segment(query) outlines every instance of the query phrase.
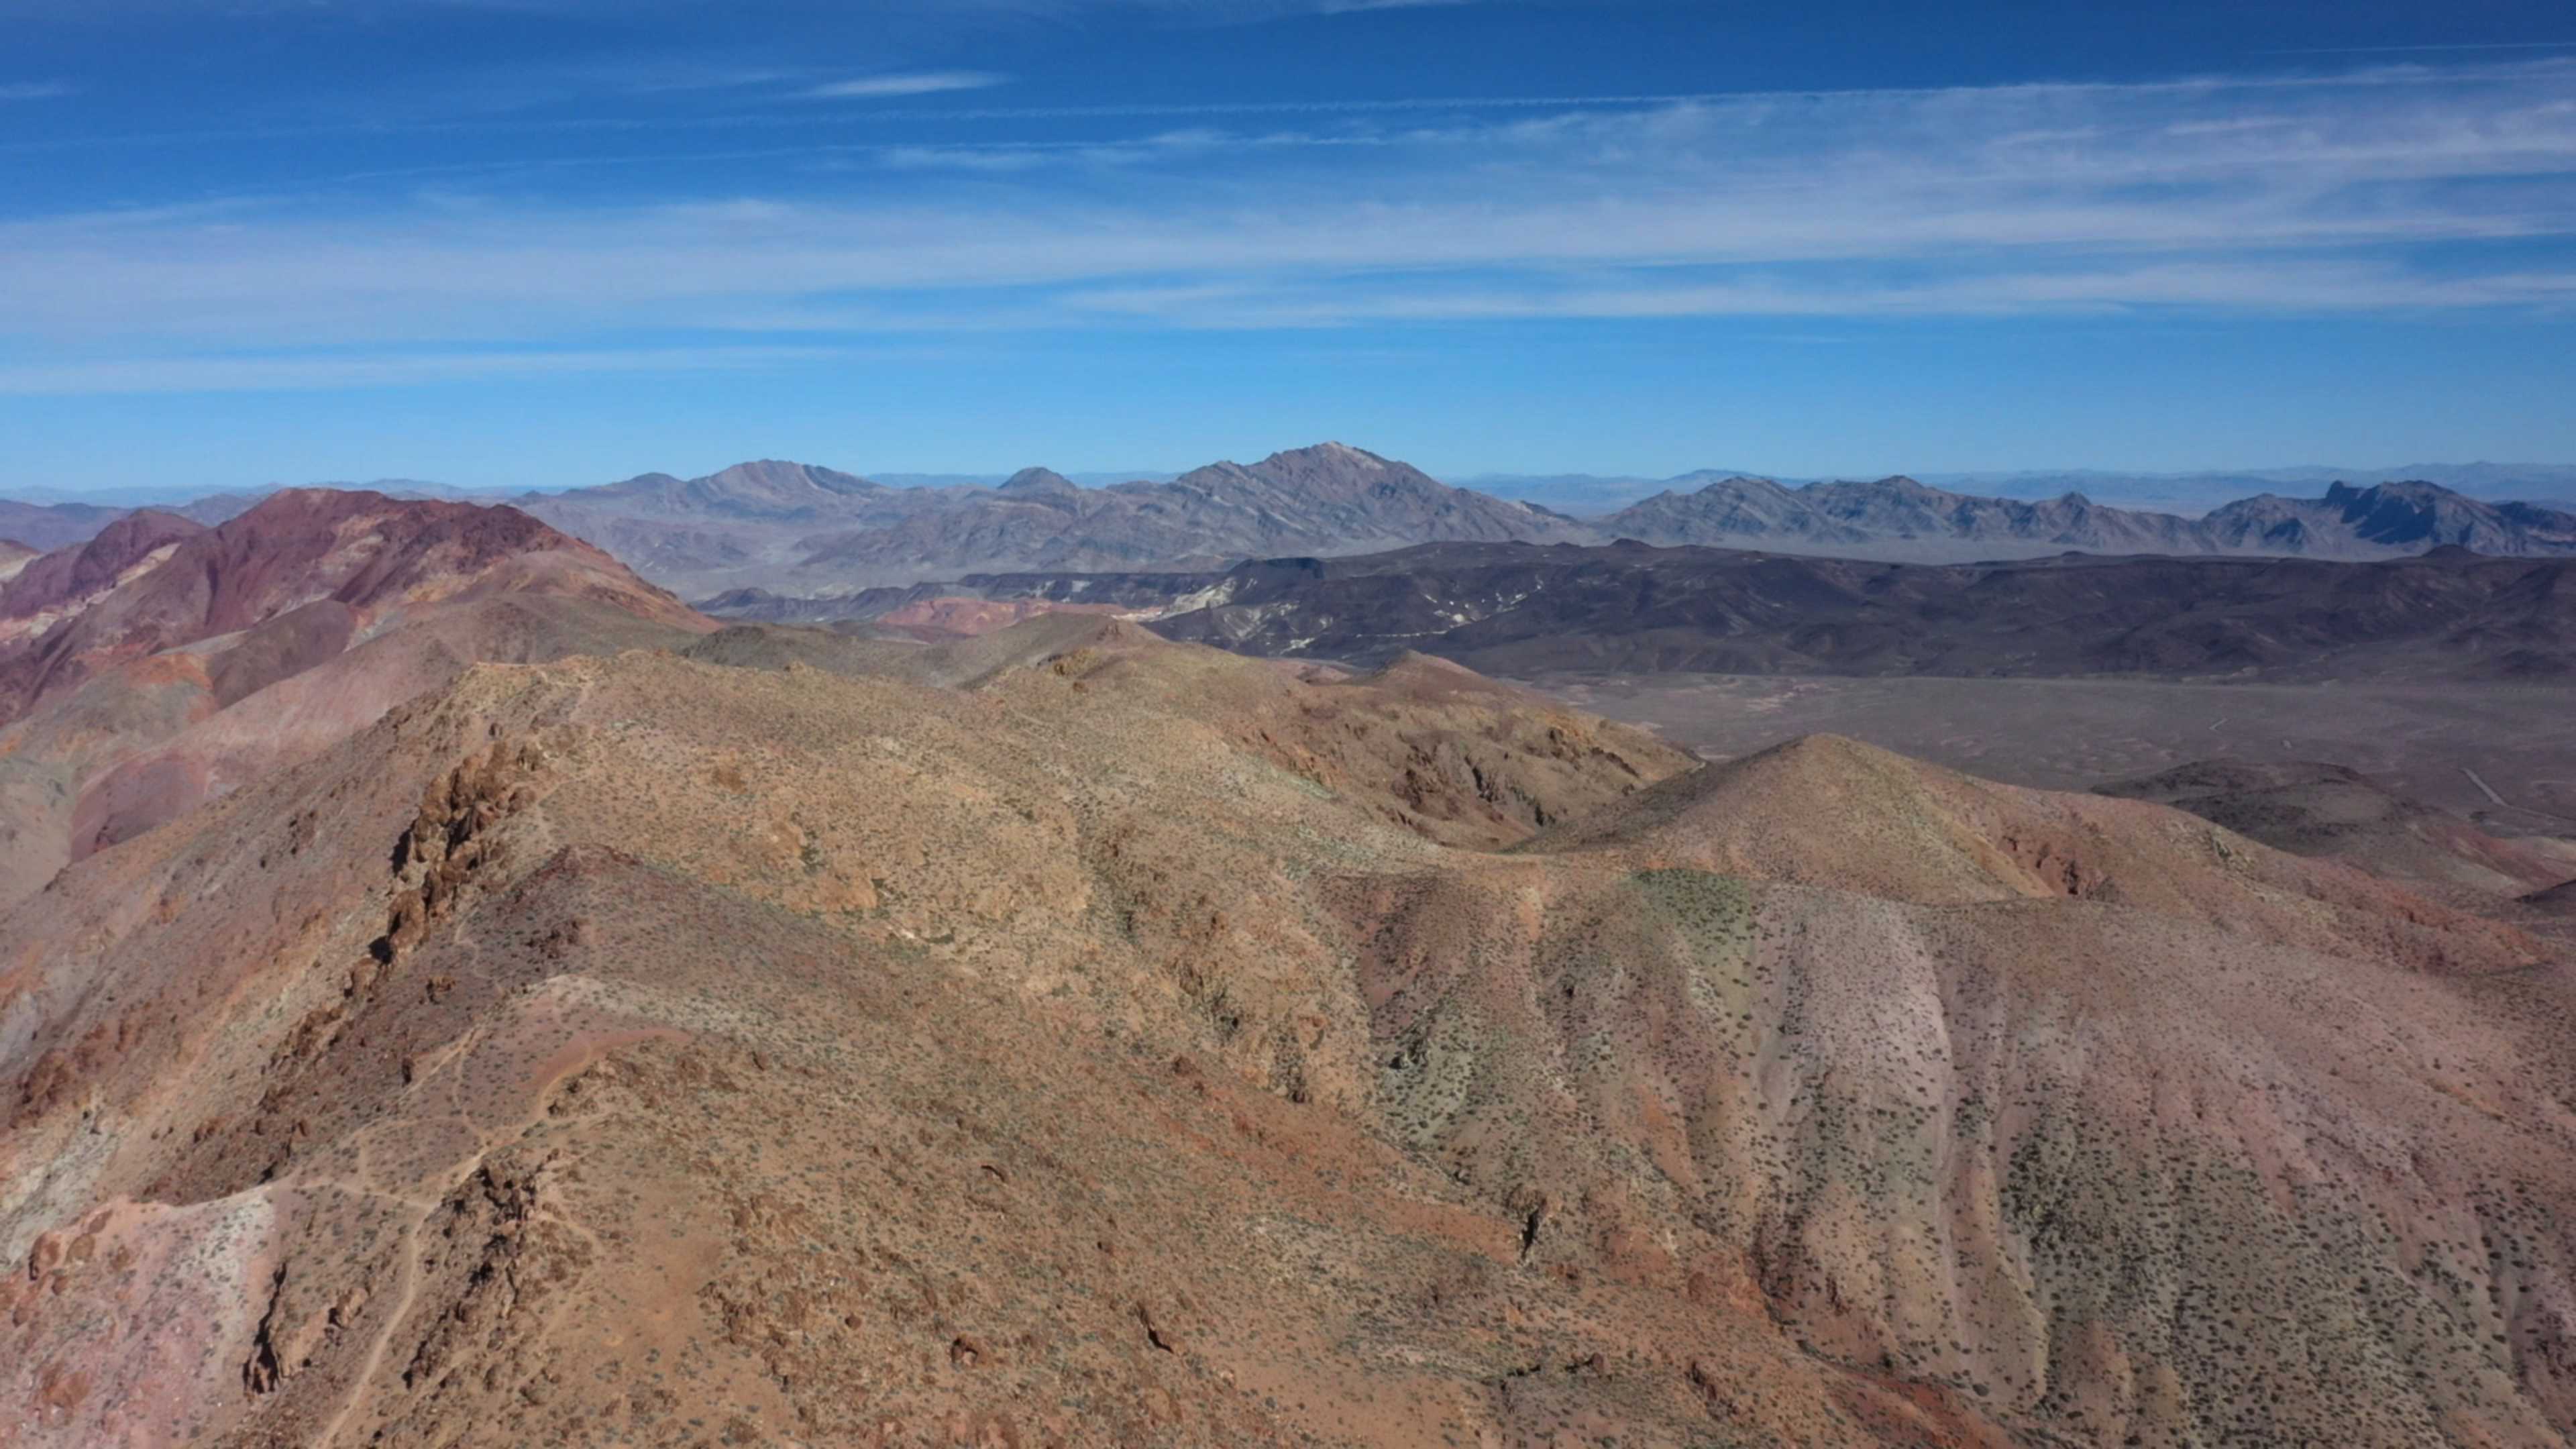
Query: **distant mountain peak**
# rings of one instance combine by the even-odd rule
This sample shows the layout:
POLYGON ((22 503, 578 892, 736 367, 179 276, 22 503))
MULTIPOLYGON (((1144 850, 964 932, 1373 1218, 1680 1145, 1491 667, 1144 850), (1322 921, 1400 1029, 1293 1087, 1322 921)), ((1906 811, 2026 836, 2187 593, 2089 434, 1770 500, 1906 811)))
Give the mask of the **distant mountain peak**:
POLYGON ((1066 493, 1079 491, 1078 486, 1063 476, 1045 467, 1029 467, 1021 470, 999 485, 999 491, 1007 493, 1066 493))
POLYGON ((1302 448, 1279 451, 1262 461, 1265 466, 1306 462, 1332 463, 1369 470, 1383 470, 1391 466, 1390 460, 1362 449, 1337 441, 1327 441, 1302 448))
POLYGON ((778 460, 756 460, 733 465, 703 480, 735 488, 754 487, 773 489, 807 488, 836 495, 863 493, 879 490, 882 486, 866 478, 821 466, 778 460))

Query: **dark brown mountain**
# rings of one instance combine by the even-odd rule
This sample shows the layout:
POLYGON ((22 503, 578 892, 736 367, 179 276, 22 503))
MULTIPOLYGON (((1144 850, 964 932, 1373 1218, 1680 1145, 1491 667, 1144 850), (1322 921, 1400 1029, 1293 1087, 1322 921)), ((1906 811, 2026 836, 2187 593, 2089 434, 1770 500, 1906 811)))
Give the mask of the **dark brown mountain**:
POLYGON ((2105 558, 2083 555, 1977 565, 1907 565, 1693 548, 1659 549, 1633 544, 1603 548, 1441 544, 1354 559, 1279 559, 1244 565, 1155 625, 1159 632, 1252 653, 1368 662, 1419 649, 1503 675, 1559 670, 2062 676, 2099 673, 2313 675, 2556 680, 2576 676, 2576 596, 2566 560, 2491 559, 2449 547, 2421 557, 2366 564, 2258 558, 2105 558))

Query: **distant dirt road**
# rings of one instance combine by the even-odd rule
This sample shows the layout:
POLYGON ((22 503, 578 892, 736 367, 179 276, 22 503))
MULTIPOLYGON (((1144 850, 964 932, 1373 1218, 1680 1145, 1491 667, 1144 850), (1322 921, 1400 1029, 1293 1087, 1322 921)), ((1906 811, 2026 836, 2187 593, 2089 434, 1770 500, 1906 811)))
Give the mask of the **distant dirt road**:
POLYGON ((2503 798, 2487 781, 2474 770, 2466 766, 2460 766, 2461 772, 2498 807, 2548 819, 2576 823, 2576 818, 2548 810, 2516 804, 2503 798))

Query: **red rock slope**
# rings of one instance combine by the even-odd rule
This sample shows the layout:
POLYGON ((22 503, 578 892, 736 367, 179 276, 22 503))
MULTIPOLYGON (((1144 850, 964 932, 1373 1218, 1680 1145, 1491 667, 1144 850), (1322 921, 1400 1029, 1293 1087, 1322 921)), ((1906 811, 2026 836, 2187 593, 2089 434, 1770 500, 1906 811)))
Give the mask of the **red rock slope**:
POLYGON ((119 520, 88 543, 34 560, 0 591, 0 902, 36 888, 67 860, 137 832, 370 722, 395 702, 448 682, 476 659, 526 659, 684 639, 713 626, 601 553, 513 510, 325 490, 289 490, 213 530, 172 515, 139 512, 119 520))

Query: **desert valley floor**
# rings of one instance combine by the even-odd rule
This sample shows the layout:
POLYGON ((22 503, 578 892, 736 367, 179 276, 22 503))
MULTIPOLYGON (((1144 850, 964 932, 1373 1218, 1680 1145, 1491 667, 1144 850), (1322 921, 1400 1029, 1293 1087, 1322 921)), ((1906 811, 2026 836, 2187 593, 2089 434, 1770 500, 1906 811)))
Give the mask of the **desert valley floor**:
POLYGON ((1732 758, 1811 732, 1834 732, 1997 781, 2053 789, 2079 789, 2206 759, 2334 762, 2386 780, 2408 796, 2455 812, 2500 835, 2576 835, 2576 692, 2560 685, 2347 683, 2319 685, 2124 679, 1847 678, 1670 674, 1641 675, 1555 674, 1526 679, 1528 686, 1608 717, 1654 728, 1674 744, 1713 759, 1732 758))

